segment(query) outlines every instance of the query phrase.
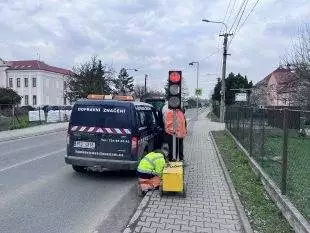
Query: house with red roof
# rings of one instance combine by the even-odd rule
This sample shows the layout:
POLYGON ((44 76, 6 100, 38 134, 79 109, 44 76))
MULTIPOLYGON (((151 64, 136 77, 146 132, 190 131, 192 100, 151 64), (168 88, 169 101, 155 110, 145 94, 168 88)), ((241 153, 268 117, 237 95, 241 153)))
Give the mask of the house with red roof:
POLYGON ((294 70, 290 69, 290 67, 279 67, 268 75, 254 86, 251 98, 251 102, 257 105, 264 106, 303 106, 308 104, 306 93, 310 86, 309 80, 299 78, 299 77, 294 70))
POLYGON ((64 95, 66 87, 67 79, 73 72, 69 70, 49 65, 42 61, 36 60, 28 60, 6 61, 0 59, 0 86, 14 89, 22 98, 21 106, 29 105, 33 106, 52 105, 67 105, 68 101, 64 95))

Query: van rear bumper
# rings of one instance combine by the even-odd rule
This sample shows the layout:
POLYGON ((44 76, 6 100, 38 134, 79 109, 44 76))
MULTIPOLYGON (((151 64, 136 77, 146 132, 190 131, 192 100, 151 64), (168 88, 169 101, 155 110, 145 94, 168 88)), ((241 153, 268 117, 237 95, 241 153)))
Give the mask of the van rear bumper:
POLYGON ((85 166, 90 167, 99 166, 103 168, 114 170, 136 170, 138 165, 138 161, 118 160, 103 159, 89 158, 80 157, 72 156, 65 156, 65 161, 67 164, 79 166, 85 166))

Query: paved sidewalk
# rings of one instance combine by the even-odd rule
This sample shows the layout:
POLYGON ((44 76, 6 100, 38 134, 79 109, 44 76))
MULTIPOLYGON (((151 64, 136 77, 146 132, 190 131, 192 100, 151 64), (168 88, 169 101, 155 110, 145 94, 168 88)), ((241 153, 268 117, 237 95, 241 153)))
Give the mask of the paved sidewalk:
POLYGON ((27 128, 21 129, 12 130, 6 131, 1 131, 0 134, 0 141, 14 140, 14 139, 26 137, 31 136, 39 135, 47 133, 55 132, 64 130, 68 128, 68 122, 64 122, 66 123, 58 123, 43 125, 35 126, 27 128))
POLYGON ((187 166, 185 170, 187 189, 187 196, 185 199, 179 196, 164 196, 161 198, 158 191, 149 194, 145 197, 125 232, 156 232, 160 233, 195 232, 210 232, 215 233, 219 232, 223 233, 228 232, 243 232, 240 219, 227 183, 217 157, 209 135, 209 131, 224 129, 224 125, 217 123, 211 122, 205 118, 205 114, 203 114, 198 121, 193 122, 189 130, 189 135, 185 141, 185 158, 187 166))

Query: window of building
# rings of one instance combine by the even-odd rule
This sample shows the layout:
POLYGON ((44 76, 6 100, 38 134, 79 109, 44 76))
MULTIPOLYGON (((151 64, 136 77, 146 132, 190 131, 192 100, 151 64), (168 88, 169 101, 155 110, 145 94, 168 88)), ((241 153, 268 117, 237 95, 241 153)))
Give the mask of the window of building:
POLYGON ((36 87, 37 86, 37 82, 36 78, 32 78, 32 87, 36 87))
POLYGON ((29 99, 28 95, 25 95, 25 105, 29 105, 29 99))
POLYGON ((17 78, 17 87, 20 87, 20 78, 17 78))
POLYGON ((66 97, 64 97, 63 102, 64 105, 67 105, 67 101, 66 97))
POLYGON ((27 87, 28 87, 28 78, 24 78, 24 86, 27 87))
POLYGON ((12 88, 13 88, 13 79, 11 78, 9 78, 9 87, 12 88))
POLYGON ((67 84, 65 80, 63 83, 63 87, 65 91, 67 88, 67 84))
POLYGON ((37 96, 35 95, 33 95, 33 106, 37 105, 37 96))

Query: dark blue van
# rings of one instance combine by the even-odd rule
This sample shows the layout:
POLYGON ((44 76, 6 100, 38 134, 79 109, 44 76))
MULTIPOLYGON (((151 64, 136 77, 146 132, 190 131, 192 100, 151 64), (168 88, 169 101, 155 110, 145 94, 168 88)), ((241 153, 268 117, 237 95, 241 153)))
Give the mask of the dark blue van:
POLYGON ((87 100, 78 100, 73 107, 69 123, 67 141, 67 154, 65 157, 65 162, 72 165, 73 169, 78 172, 83 172, 90 167, 98 167, 106 169, 119 170, 134 170, 142 156, 153 150, 161 147, 163 131, 155 109, 152 105, 140 102, 111 100, 87 100))

